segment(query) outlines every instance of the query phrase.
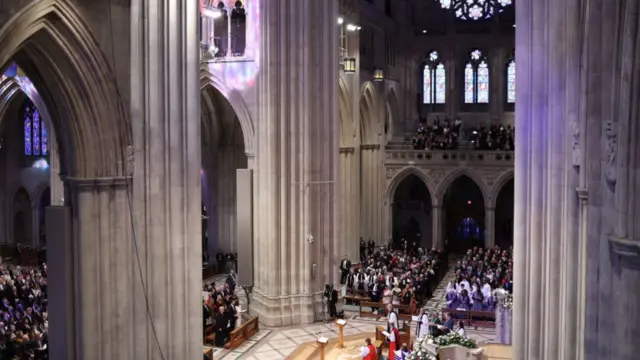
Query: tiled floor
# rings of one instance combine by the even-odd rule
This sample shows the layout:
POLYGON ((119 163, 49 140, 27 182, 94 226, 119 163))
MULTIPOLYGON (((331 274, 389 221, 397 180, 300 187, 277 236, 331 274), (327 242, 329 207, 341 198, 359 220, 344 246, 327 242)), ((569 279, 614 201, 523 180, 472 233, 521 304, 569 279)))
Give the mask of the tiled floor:
MULTIPOLYGON (((320 337, 334 338, 338 337, 337 326, 333 323, 318 323, 311 325, 276 328, 266 328, 262 327, 259 333, 241 347, 232 351, 214 348, 214 360, 233 360, 237 359, 256 360, 282 360, 295 351, 300 344, 313 341, 320 337)), ((347 320, 347 324, 344 330, 344 335, 354 335, 365 332, 375 332, 376 325, 386 325, 386 318, 360 318, 357 307, 345 306, 345 316, 347 320)), ((447 283, 455 276, 451 270, 444 277, 442 282, 434 292, 434 298, 428 301, 426 306, 432 311, 439 312, 444 305, 444 294, 447 283)), ((467 329, 467 335, 480 344, 494 343, 495 339, 495 329, 467 329)), ((224 283, 225 276, 219 275, 205 282, 215 281, 217 285, 224 283)), ((242 302, 245 295, 243 289, 238 289, 237 293, 242 302)), ((415 329, 412 325, 412 333, 415 333, 415 329)))

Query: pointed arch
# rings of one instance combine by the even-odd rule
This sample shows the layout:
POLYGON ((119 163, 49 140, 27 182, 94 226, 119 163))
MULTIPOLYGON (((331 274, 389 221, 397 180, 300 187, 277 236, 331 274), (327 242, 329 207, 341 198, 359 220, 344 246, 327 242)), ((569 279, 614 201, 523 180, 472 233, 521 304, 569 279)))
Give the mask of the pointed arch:
POLYGON ((131 144, 131 132, 130 121, 119 96, 115 79, 100 47, 72 4, 65 1, 41 0, 28 5, 15 15, 0 28, 0 43, 4 44, 0 52, 0 64, 8 65, 12 57, 29 77, 36 89, 40 89, 40 95, 52 121, 52 131, 59 135, 64 133, 64 139, 58 139, 61 156, 71 176, 89 178, 126 175, 126 165, 125 156, 126 146, 131 144))
POLYGON ((488 207, 494 207, 497 200, 497 198, 500 193, 502 189, 509 181, 514 179, 514 170, 509 170, 498 178, 492 186, 490 194, 491 194, 490 198, 491 202, 488 203, 488 207))
POLYGON ((421 179, 424 183, 428 190, 430 194, 431 200, 432 205, 439 204, 436 195, 436 187, 423 171, 415 167, 405 167, 396 173, 391 180, 388 185, 385 198, 386 200, 386 204, 388 205, 392 203, 397 188, 402 181, 410 175, 414 175, 421 179))
POLYGON ((253 122, 249 111, 241 94, 227 87, 224 82, 212 73, 211 73, 207 67, 201 67, 200 76, 201 91, 203 91, 209 86, 210 86, 217 90, 229 103, 237 115, 242 130, 244 142, 245 153, 249 155, 253 155, 255 150, 255 132, 253 122))
POLYGON ((353 147, 356 134, 354 129, 352 117, 352 106, 348 90, 343 78, 339 76, 339 112, 340 120, 340 147, 353 147))
POLYGON ((457 179, 463 176, 465 176, 472 180, 478 187, 482 194, 485 206, 491 203, 490 196, 490 192, 489 192, 485 182, 483 180, 476 172, 471 169, 467 168, 457 168, 447 174, 441 182, 437 192, 437 198, 438 204, 443 204, 444 197, 446 192, 457 179))
POLYGON ((385 127, 387 131, 388 136, 392 136, 395 123, 399 122, 399 109, 397 97, 394 88, 391 88, 388 93, 386 98, 385 105, 385 127))
POLYGON ((377 100, 377 95, 372 82, 368 81, 363 85, 360 98, 360 133, 361 143, 366 145, 379 144, 379 138, 378 134, 379 130, 376 108, 377 100))

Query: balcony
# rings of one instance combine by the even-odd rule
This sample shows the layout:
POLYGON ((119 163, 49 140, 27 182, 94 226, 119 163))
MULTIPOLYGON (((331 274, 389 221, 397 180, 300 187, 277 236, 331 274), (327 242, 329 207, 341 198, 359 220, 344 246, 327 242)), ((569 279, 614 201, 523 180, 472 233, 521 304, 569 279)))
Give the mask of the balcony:
POLYGON ((200 61, 205 62, 240 62, 253 60, 250 49, 255 46, 255 30, 250 25, 253 14, 252 9, 243 5, 248 1, 219 1, 216 6, 216 0, 206 0, 201 9, 200 48, 200 61))
POLYGON ((452 166, 481 167, 491 167, 512 168, 514 165, 514 152, 510 151, 489 151, 465 149, 453 150, 424 150, 402 149, 385 149, 385 165, 406 166, 410 165, 425 166, 439 166, 448 167, 452 166))

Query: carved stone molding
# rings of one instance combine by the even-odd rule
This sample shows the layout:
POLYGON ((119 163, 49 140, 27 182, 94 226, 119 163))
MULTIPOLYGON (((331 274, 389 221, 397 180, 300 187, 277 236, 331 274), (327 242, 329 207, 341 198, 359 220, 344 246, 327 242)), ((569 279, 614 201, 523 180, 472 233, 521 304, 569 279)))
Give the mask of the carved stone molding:
POLYGON ((425 173, 427 177, 431 179, 431 180, 437 189, 448 173, 449 172, 447 169, 435 168, 421 168, 421 170, 425 173))
POLYGON ((576 190, 578 197, 581 201, 581 202, 586 203, 586 202, 588 198, 588 190, 585 188, 577 188, 576 190))
POLYGON ((361 144, 361 149, 364 150, 376 150, 380 149, 380 145, 378 144, 363 144, 362 146, 361 144))
POLYGON ((572 130, 572 162, 574 166, 580 166, 581 160, 580 136, 580 128, 578 122, 571 122, 572 130))
POLYGON ((605 157, 605 175, 606 179, 610 184, 615 185, 617 180, 617 151, 618 139, 617 124, 610 120, 605 121, 605 127, 604 131, 606 140, 605 157))
POLYGON ((396 174, 401 170, 397 168, 387 168, 386 171, 386 177, 388 180, 393 179, 396 174))
POLYGON ((126 147, 126 171, 127 175, 132 176, 134 171, 135 151, 135 150, 134 146, 130 145, 126 147))
POLYGON ((353 147, 342 147, 339 149, 339 153, 342 154, 353 154, 355 152, 355 148, 353 147))
POLYGON ((98 190, 102 188, 117 187, 125 187, 130 185, 132 178, 128 176, 126 177, 115 177, 93 178, 83 178, 65 177, 62 179, 65 184, 67 184, 73 188, 82 188, 98 190))
POLYGON ((617 238, 612 236, 609 238, 609 242, 612 253, 619 258, 622 266, 630 268, 636 270, 640 270, 640 240, 634 240, 617 238))
POLYGON ((487 189, 492 189, 494 185, 501 177, 505 173, 510 170, 501 169, 481 168, 477 168, 479 169, 474 169, 476 172, 485 183, 487 185, 487 189))

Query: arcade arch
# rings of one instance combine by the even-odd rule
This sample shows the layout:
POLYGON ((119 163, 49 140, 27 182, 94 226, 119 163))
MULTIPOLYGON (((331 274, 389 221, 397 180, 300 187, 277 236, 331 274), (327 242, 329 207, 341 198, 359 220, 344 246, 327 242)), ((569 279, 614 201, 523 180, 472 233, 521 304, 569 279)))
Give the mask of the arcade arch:
POLYGON ((470 177, 466 175, 459 175, 450 184, 442 194, 443 198, 443 235, 449 250, 455 252, 464 252, 472 246, 484 246, 485 215, 485 198, 480 186, 470 177))
POLYGON ((243 131, 248 125, 243 126, 237 113, 231 104, 219 89, 210 84, 204 87, 201 94, 202 122, 202 188, 203 218, 206 213, 206 230, 202 230, 206 237, 206 255, 212 260, 219 251, 226 254, 238 252, 236 238, 237 228, 236 169, 245 169, 249 167, 246 145, 248 140, 243 131))
POLYGON ((393 195, 392 210, 392 240, 404 239, 410 243, 415 243, 424 248, 431 247, 434 243, 432 238, 433 230, 432 195, 426 183, 414 173, 410 172, 398 183, 393 195))
POLYGON ((514 178, 512 177, 500 188, 497 194, 495 212, 495 221, 494 228, 495 244, 503 248, 507 248, 513 245, 514 215, 514 178))
POLYGON ((32 244, 33 237, 32 224, 34 214, 31 204, 31 199, 28 192, 25 188, 20 187, 13 197, 12 211, 11 218, 12 219, 11 236, 13 244, 30 245, 32 244))

